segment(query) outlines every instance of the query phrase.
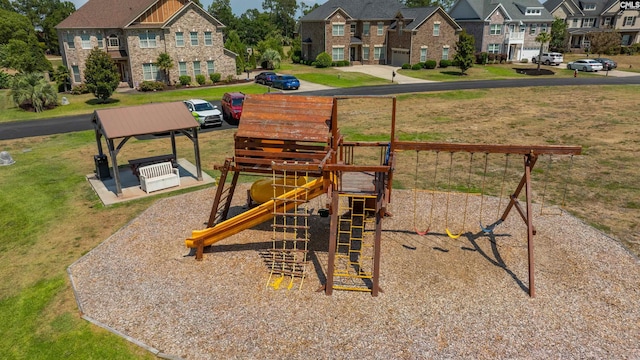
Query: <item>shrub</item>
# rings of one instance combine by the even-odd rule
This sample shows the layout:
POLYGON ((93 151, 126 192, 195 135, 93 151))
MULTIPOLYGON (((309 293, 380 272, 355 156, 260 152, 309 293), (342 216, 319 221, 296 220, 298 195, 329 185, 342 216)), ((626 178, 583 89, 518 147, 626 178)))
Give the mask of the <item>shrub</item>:
POLYGON ((437 64, 438 63, 434 60, 428 60, 424 63, 424 67, 427 69, 435 69, 437 64))
POLYGON ((196 82, 200 85, 204 85, 206 79, 204 75, 200 74, 196 75, 196 82))
POLYGON ((231 74, 227 76, 225 80, 226 83, 230 83, 234 81, 235 79, 235 77, 231 74))
POLYGON ((179 78, 179 83, 184 86, 190 85, 192 80, 190 76, 188 75, 181 75, 179 78))
POLYGON ((316 58, 315 62, 315 66, 319 68, 325 68, 331 66, 332 62, 332 60, 331 55, 325 52, 321 52, 316 58))
POLYGON ((412 71, 413 70, 420 70, 424 67, 423 66, 421 63, 417 63, 411 66, 412 71))
POLYGON ((404 69, 411 69, 411 65, 409 63, 405 63, 403 64, 402 64, 401 68, 404 69))
POLYGON ((221 79, 221 74, 219 73, 211 73, 210 75, 209 73, 210 80, 214 83, 216 83, 220 81, 221 79))
POLYGON ((523 58, 519 61, 522 63, 528 63, 528 58, 523 58))
POLYGON ((71 94, 75 95, 86 94, 90 92, 89 88, 85 85, 87 84, 82 83, 73 87, 71 91, 71 94))
POLYGON ((165 89, 165 85, 163 82, 157 81, 143 81, 139 86, 139 90, 144 92, 151 91, 158 91, 163 90, 165 89))
POLYGON ((291 59, 294 64, 297 63, 301 63, 301 60, 299 55, 293 55, 292 54, 291 59))
POLYGON ((451 66, 451 62, 450 60, 446 60, 442 59, 444 60, 440 60, 439 67, 442 68, 448 68, 446 67, 451 66))
POLYGON ((479 64, 486 64, 488 60, 488 53, 484 52, 480 52, 482 53, 476 53, 476 63, 479 64))
POLYGON ((342 60, 341 62, 340 60, 338 66, 349 66, 350 64, 351 63, 347 60, 342 60))
POLYGON ((11 75, 8 74, 2 71, 0 71, 0 89, 6 89, 10 87, 11 75))

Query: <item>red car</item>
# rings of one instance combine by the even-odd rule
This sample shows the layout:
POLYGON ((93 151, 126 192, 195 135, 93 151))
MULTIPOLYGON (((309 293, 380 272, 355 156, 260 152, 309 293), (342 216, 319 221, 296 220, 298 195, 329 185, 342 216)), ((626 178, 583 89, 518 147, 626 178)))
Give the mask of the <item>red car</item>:
POLYGON ((223 116, 225 120, 229 123, 233 122, 238 124, 240 120, 245 94, 241 92, 231 92, 224 94, 221 100, 221 104, 223 116))

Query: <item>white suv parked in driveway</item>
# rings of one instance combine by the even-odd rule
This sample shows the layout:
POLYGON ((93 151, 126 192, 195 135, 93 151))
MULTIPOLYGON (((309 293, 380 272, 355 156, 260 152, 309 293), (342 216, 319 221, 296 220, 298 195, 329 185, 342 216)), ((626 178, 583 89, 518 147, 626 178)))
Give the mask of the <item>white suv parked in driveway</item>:
MULTIPOLYGON (((563 61, 563 56, 561 53, 553 52, 544 52, 542 55, 541 63, 547 65, 560 65, 563 61)), ((532 58, 532 63, 537 63, 539 55, 537 55, 532 58)))
POLYGON ((200 99, 191 99, 189 100, 185 100, 184 102, 186 106, 200 124, 201 128, 203 128, 206 126, 222 126, 222 114, 217 106, 213 106, 210 102, 200 99))

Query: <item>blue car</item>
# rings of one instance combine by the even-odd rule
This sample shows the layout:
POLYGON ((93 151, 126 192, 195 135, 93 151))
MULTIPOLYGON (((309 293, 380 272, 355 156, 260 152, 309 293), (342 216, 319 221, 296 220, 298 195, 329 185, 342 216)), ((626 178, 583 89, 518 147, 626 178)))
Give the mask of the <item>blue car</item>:
POLYGON ((277 78, 273 80, 272 85, 272 87, 281 89, 285 90, 290 89, 296 90, 299 88, 300 84, 299 80, 294 76, 290 75, 283 75, 281 76, 277 76, 277 78))

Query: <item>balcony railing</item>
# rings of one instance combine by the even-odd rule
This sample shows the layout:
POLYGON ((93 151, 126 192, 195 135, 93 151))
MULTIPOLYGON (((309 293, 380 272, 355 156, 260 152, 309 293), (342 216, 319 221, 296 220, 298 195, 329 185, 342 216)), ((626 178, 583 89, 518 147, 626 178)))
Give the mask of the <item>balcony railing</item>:
POLYGON ((523 31, 521 32, 507 32, 505 35, 505 43, 517 43, 521 44, 524 42, 525 32, 523 31))

